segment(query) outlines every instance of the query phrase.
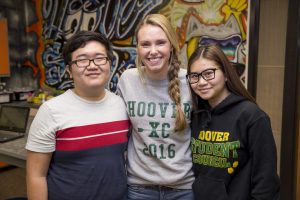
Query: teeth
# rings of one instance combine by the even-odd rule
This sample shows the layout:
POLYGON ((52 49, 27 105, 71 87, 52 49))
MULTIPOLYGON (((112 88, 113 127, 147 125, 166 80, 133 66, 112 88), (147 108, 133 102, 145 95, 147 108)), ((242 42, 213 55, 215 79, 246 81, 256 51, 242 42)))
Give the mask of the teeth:
POLYGON ((154 62, 159 61, 161 59, 159 58, 149 58, 149 61, 154 62))

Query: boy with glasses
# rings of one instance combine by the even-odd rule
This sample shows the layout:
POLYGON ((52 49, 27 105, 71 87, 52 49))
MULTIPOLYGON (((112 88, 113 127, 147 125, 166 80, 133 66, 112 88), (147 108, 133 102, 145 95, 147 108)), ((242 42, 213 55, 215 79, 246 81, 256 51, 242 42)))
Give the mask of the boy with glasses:
POLYGON ((99 33, 87 31, 81 31, 72 36, 64 46, 62 54, 69 74, 74 81, 74 88, 66 91, 65 93, 42 104, 31 126, 26 147, 27 151, 27 187, 29 199, 50 199, 57 200, 70 199, 74 200, 95 199, 102 199, 119 200, 126 199, 127 187, 124 158, 124 152, 126 148, 129 123, 125 106, 121 98, 105 89, 107 83, 109 79, 111 62, 113 56, 111 44, 107 38, 99 33))

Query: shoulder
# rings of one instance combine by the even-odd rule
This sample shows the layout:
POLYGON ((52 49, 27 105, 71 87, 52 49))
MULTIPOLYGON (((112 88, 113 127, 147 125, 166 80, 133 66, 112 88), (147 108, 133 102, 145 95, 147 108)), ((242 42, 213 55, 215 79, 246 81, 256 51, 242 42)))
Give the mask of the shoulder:
POLYGON ((41 105, 47 105, 49 107, 55 106, 63 104, 67 101, 67 99, 71 98, 73 95, 72 96, 72 91, 70 89, 64 92, 64 93, 57 96, 49 100, 48 100, 41 105))
POLYGON ((241 101, 238 105, 242 108, 244 109, 241 109, 250 113, 261 113, 263 112, 259 107, 258 105, 248 100, 243 100, 245 101, 241 101))
POLYGON ((101 108, 102 111, 101 112, 108 116, 112 115, 112 119, 114 119, 114 120, 118 118, 123 119, 128 119, 127 114, 126 107, 125 103, 121 97, 112 92, 107 90, 106 93, 106 98, 104 103, 102 107, 101 108))
POLYGON ((121 103, 123 102, 122 98, 118 95, 110 91, 106 90, 107 95, 107 99, 105 99, 114 104, 117 103, 121 103))
POLYGON ((139 76, 138 69, 136 68, 131 68, 126 70, 122 73, 121 78, 121 79, 125 79, 131 77, 137 77, 139 76))
POLYGON ((178 74, 178 77, 181 83, 181 86, 184 87, 180 89, 190 90, 188 88, 189 85, 186 79, 187 70, 182 68, 180 68, 180 70, 178 74))
POLYGON ((181 68, 180 67, 179 73, 179 77, 184 77, 185 78, 187 73, 187 69, 181 68))
POLYGON ((256 103, 253 102, 249 100, 242 96, 232 93, 226 97, 220 104, 216 106, 216 109, 220 111, 224 111, 228 110, 235 111, 240 111, 237 113, 244 113, 242 112, 249 113, 258 113, 263 112, 256 103))
POLYGON ((66 108, 72 106, 78 106, 74 104, 77 102, 74 99, 74 95, 73 95, 71 90, 68 90, 63 93, 51 99, 46 101, 39 107, 38 111, 42 112, 46 112, 50 114, 48 115, 55 113, 59 113, 66 108))
POLYGON ((257 104, 249 100, 242 96, 236 95, 232 93, 226 98, 218 105, 213 109, 213 112, 218 115, 222 115, 223 114, 236 116, 238 119, 246 121, 254 121, 262 117, 268 117, 266 113, 261 109, 259 107, 257 104))
POLYGON ((122 109, 126 110, 126 106, 123 99, 118 95, 110 91, 107 91, 107 96, 106 101, 108 104, 107 108, 108 107, 113 108, 122 109))
POLYGON ((246 100, 241 102, 240 102, 237 107, 238 107, 237 109, 239 110, 244 117, 246 117, 252 121, 256 121, 256 120, 264 118, 264 119, 269 120, 269 118, 268 114, 263 111, 258 105, 250 101, 246 100))
POLYGON ((118 82, 117 86, 117 90, 119 94, 126 90, 127 91, 133 92, 134 91, 141 85, 139 84, 143 82, 142 81, 137 68, 130 68, 132 69, 128 69, 123 72, 118 82))
POLYGON ((186 78, 187 70, 182 68, 181 67, 178 74, 178 78, 179 78, 181 82, 186 82, 186 78))
POLYGON ((185 68, 180 68, 179 73, 183 73, 185 75, 187 73, 187 69, 185 68))

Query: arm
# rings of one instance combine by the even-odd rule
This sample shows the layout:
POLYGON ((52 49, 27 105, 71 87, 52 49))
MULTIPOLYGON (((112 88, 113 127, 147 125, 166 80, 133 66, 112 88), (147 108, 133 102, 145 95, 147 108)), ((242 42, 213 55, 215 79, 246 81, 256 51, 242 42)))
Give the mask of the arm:
POLYGON ((47 200, 48 198, 48 194, 47 181, 46 179, 49 166, 52 155, 52 153, 39 153, 31 151, 27 151, 27 156, 26 173, 27 191, 28 199, 31 200, 47 200))
POLYGON ((271 127, 269 117, 265 116, 261 117, 256 121, 249 128, 248 134, 249 139, 250 155, 252 160, 251 175, 251 199, 267 199, 274 200, 279 198, 279 193, 280 185, 279 178, 277 174, 277 154, 276 147, 271 127))

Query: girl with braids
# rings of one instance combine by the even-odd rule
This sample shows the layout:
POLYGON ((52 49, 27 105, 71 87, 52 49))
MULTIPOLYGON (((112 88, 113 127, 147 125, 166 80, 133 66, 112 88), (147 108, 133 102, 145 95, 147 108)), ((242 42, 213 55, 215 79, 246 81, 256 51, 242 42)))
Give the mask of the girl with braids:
POLYGON ((187 76, 192 92, 194 110, 192 116, 191 128, 192 132, 192 146, 193 168, 196 179, 193 185, 195 199, 200 200, 248 200, 252 199, 261 200, 275 200, 279 199, 279 180, 277 172, 276 148, 268 115, 258 107, 254 99, 248 92, 240 80, 235 70, 223 52, 217 45, 212 44, 210 45, 198 47, 189 59, 187 76))
POLYGON ((152 14, 147 16, 141 21, 136 30, 137 51, 136 68, 126 70, 122 75, 119 81, 118 92, 125 102, 132 126, 132 133, 128 145, 128 200, 156 200, 160 199, 173 200, 193 200, 192 184, 194 180, 192 169, 192 165, 190 145, 190 128, 191 98, 188 86, 185 79, 186 70, 180 68, 180 61, 178 60, 179 48, 175 32, 167 18, 159 14, 152 14))

